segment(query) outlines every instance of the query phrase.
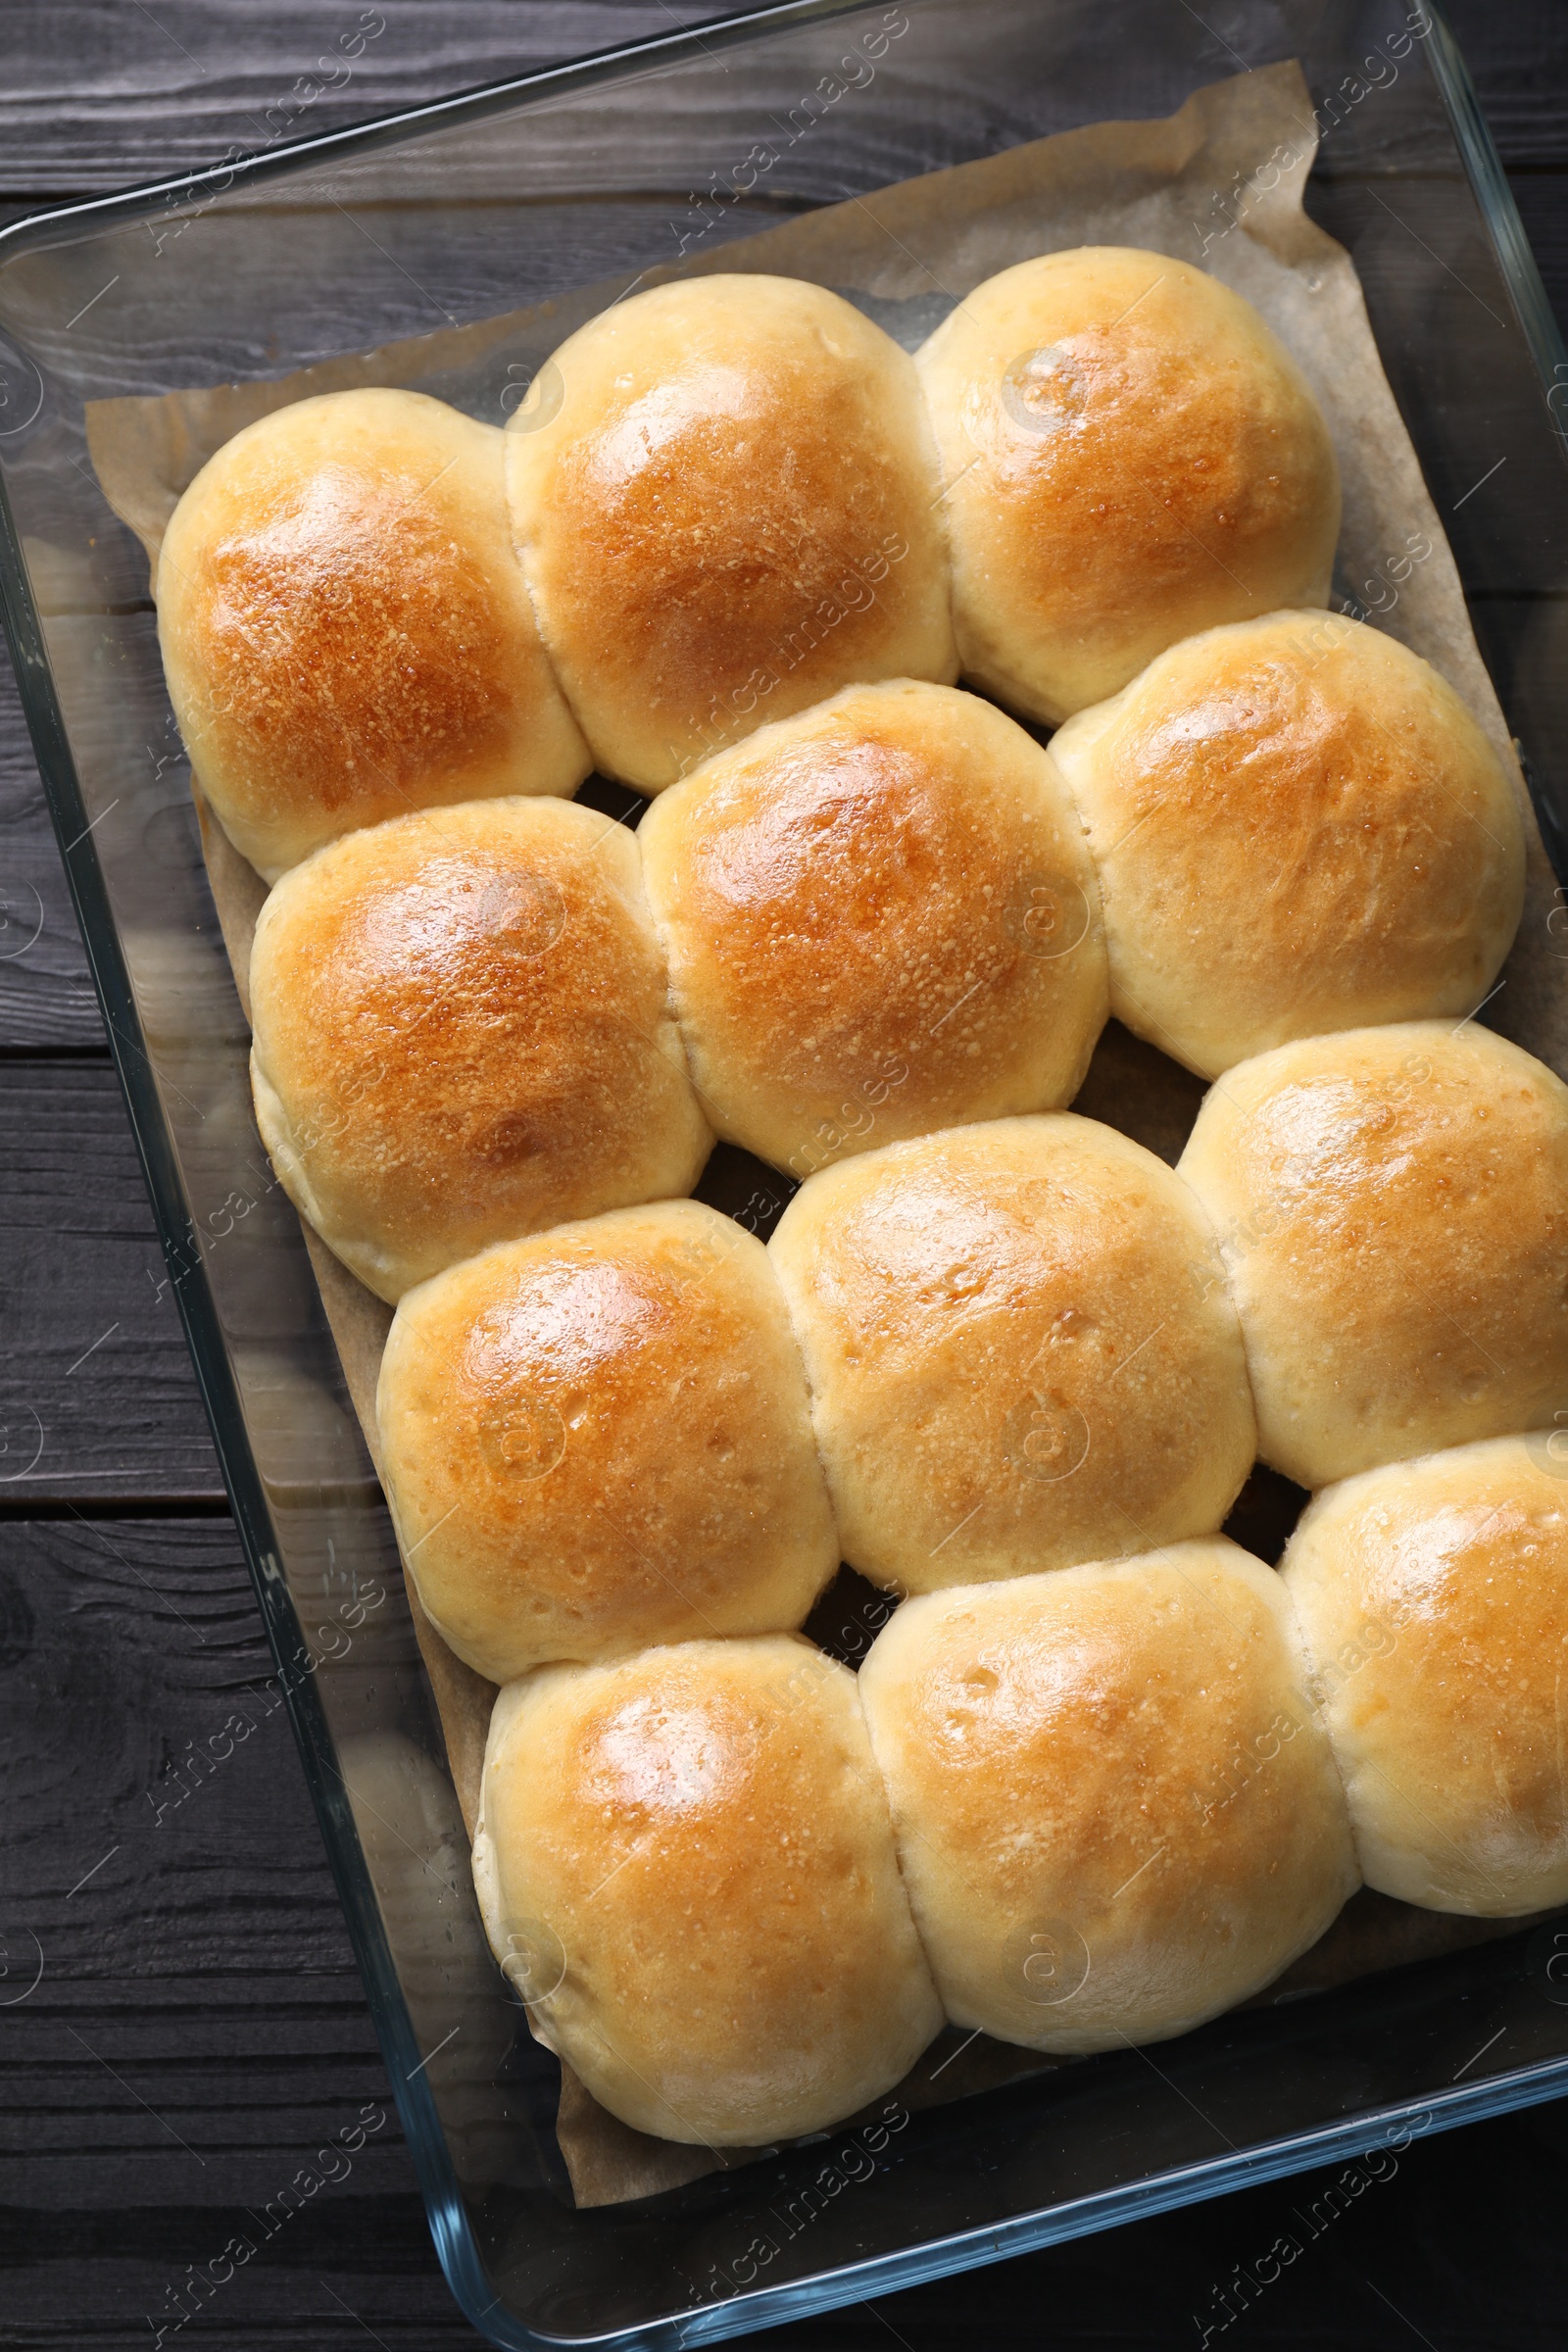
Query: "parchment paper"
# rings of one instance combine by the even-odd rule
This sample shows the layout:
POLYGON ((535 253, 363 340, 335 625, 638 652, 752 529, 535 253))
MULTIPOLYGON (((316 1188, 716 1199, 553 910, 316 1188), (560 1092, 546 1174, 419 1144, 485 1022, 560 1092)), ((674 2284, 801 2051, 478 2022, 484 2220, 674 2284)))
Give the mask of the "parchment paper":
MULTIPOLYGON (((820 210, 646 275, 642 283, 723 270, 798 275, 843 292, 911 349, 977 282, 1035 254, 1097 242, 1146 247, 1202 265, 1253 303, 1300 363, 1324 408, 1339 455, 1346 500, 1338 577, 1351 593, 1385 592, 1414 533, 1430 544, 1377 622, 1442 670, 1477 713, 1517 782, 1531 847, 1527 911, 1488 1022, 1568 1075, 1568 990, 1546 933, 1554 887, 1503 718, 1469 624, 1455 565, 1379 361, 1356 273, 1346 252, 1304 216, 1300 195, 1315 150, 1311 100, 1298 67, 1288 63, 1199 89, 1171 119, 1089 126, 820 210), (1216 191, 1249 191, 1233 226, 1214 237, 1216 191)), ((246 422, 308 395, 368 384, 430 389, 496 423, 495 385, 510 359, 536 368, 567 334, 625 291, 618 279, 532 309, 332 362, 278 379, 88 406, 88 446, 104 493, 153 560, 175 502, 204 462, 246 422)), ((601 2109, 564 2065, 558 2133, 579 2206, 645 2197, 765 2152, 678 2147, 633 2132, 601 2109)), ((1421 1912, 1363 1890, 1323 1939, 1250 2007, 1517 1932, 1528 1922, 1464 1920, 1421 1912)), ((1112 1026, 1077 1104, 1175 1159, 1202 1090, 1198 1081, 1112 1026)), ((493 1688, 456 1658, 430 1627, 409 1583, 409 1602, 441 1719, 463 1816, 472 1837, 493 1688)), ((380 1468, 373 1388, 391 1314, 306 1230, 313 1265, 370 1453, 380 1468)), ((953 2031, 943 2035, 894 2095, 914 2110, 1068 2064, 953 2031)), ((246 1015, 250 940, 266 887, 223 836, 193 778, 214 897, 246 1015)))

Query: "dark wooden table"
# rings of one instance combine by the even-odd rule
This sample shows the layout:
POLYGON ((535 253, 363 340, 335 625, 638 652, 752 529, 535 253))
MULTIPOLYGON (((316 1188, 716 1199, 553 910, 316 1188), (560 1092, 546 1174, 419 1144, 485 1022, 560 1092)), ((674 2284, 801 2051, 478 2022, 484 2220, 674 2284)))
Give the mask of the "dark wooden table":
MULTIPOLYGON (((324 2144, 364 2118, 364 2149, 181 2332, 181 2341, 243 2348, 475 2345, 439 2274, 290 1737, 280 1710, 199 1788, 178 1763, 270 1669, 180 1332, 10 676, 0 671, 0 2346, 149 2347, 190 2265, 206 2264, 324 2144)), ((1557 2352, 1568 2339, 1568 2102, 1415 2145, 1233 2328, 1237 2344, 1557 2352)), ((259 137, 261 119, 357 12, 305 1, 4 0, 7 70, 0 87, 0 217, 194 166, 259 137)), ((1150 2348, 1200 2342, 1216 2287, 1262 2253, 1337 2174, 1302 2178, 786 2330, 789 2343, 931 2345, 976 2336, 1150 2348)), ((386 24, 346 90, 315 111, 322 128, 666 26, 677 11, 661 0, 378 0, 386 24)), ((1559 318, 1568 318, 1568 0, 1453 0, 1453 10, 1559 318)), ((684 21, 724 12, 680 1, 684 21)))

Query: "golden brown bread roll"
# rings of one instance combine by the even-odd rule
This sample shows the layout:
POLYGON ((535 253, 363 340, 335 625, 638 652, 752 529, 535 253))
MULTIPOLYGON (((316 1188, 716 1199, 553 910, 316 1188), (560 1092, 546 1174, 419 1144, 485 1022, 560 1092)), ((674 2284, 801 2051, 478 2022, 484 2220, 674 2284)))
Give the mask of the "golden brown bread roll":
POLYGON ((807 1361, 814 1423, 848 1562, 882 1584, 916 1592, 1129 1553, 1220 1526, 1253 1460, 1255 1431, 1240 1334, 1205 1219, 1195 1198, 1163 1162, 1119 1133, 1069 1113, 978 1124, 889 1147, 811 1177, 789 1205, 768 1247, 807 1361))
POLYGON ((1003 271, 968 293, 916 355, 941 456, 954 572, 956 627, 963 672, 1011 707, 1052 723, 1119 690, 1162 648, 1217 623, 1327 601, 1340 515, 1338 468, 1324 418, 1300 370, 1250 305, 1204 272, 1164 255, 1110 246, 1051 253, 1003 271))
POLYGON ((674 1001, 697 1084, 719 1134, 803 1177, 846 1154, 959 1121, 1056 1107, 1076 1094, 1106 1013, 1106 983, 1095 879, 1073 805, 1038 745, 993 707, 946 687, 903 681, 849 689, 806 714, 767 727, 704 766, 657 802, 638 832, 650 904, 669 957, 674 1001))
POLYGON ((617 1665, 546 1667, 500 1693, 488 1740, 473 1873, 490 1944, 529 2006, 536 2032, 573 2067, 602 2105, 637 2130, 690 2144, 757 2145, 825 2128, 895 2085, 941 2027, 941 2010, 911 1921, 853 1675, 797 1637, 655 1647, 617 1665))
POLYGON ((1315 1488, 1385 1462, 1548 1420, 1568 1395, 1568 1088, 1541 1062, 1480 1026, 1410 1022, 1284 1045, 1229 1071, 1206 1095, 1178 1168, 1203 1201, 1220 1240, 1247 1345, 1263 1458, 1301 1485, 1315 1488))
POLYGON ((1466 1012, 1488 993, 1517 929, 1524 890, 1524 830, 1514 788, 1483 731, 1446 680, 1394 639, 1340 615, 1300 612, 1219 627, 1162 653, 1119 697, 1076 714, 1054 736, 1050 754, 1081 809, 1100 876, 1110 966, 1111 1009, 1128 1027, 1207 1077, 1292 1038, 1373 1023, 1466 1012))
POLYGON ((874 1643, 858 1678, 872 1745, 888 1788, 900 1857, 919 1932, 950 2021, 1036 2049, 1077 2054, 1174 2036, 1261 1988, 1323 1933, 1358 1883, 1343 1789, 1307 1690, 1285 1596, 1274 1573, 1231 1544, 1212 1538, 1124 1561, 927 1595, 903 1605, 874 1643))
POLYGON ((723 273, 656 288, 617 304, 566 340, 550 363, 550 391, 515 416, 507 438, 513 523, 547 646, 602 771, 656 792, 765 721, 790 715, 849 683, 906 675, 951 681, 956 672, 933 445, 911 360, 843 298, 802 280, 723 273))
POLYGON ((283 877, 261 911, 252 954, 253 1089, 262 1137, 289 1198, 335 1251, 377 1296, 395 1301, 406 1288, 493 1243, 602 1210, 691 1191, 710 1145, 667 1008, 667 974, 645 909, 635 838, 594 810, 553 800, 508 800, 427 810, 346 836, 283 877))
POLYGON ((502 1684, 544 1662, 601 1658, 655 1643, 797 1627, 838 1565, 837 1536, 811 1433, 804 1371, 763 1246, 730 1219, 688 1200, 617 1211, 489 1250, 404 1295, 385 1348, 376 1398, 388 1497, 424 1610, 453 1649, 486 1678, 502 1684))
POLYGON ((500 795, 571 793, 590 768, 589 754, 550 671, 510 538, 504 494, 502 434, 422 394, 366 388, 299 401, 242 429, 206 464, 179 501, 163 539, 156 579, 160 640, 171 698, 194 768, 227 835, 269 881, 344 831, 422 807, 500 795))
POLYGON ((1302 1516, 1281 1565, 1285 1586, 1298 1616, 1347 1795, 1366 1884, 1403 1901, 1443 1911, 1507 1917, 1568 1903, 1568 1794, 1563 1778, 1564 1697, 1568 1677, 1568 1462, 1552 1452, 1561 1431, 1496 1439, 1366 1472, 1321 1494, 1302 1516))

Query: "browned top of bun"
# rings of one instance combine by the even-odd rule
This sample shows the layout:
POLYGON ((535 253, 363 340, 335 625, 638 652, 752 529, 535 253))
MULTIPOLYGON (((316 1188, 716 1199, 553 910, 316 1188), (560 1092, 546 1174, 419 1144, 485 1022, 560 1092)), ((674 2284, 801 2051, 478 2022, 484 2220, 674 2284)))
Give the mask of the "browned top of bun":
POLYGON ((1282 1046, 1232 1068, 1207 1094, 1178 1168, 1200 1196, 1220 1237, 1246 1336, 1264 1459, 1313 1488, 1386 1461, 1546 1421, 1568 1389, 1568 1088, 1544 1064, 1479 1024, 1426 1022, 1364 1028, 1282 1046))
POLYGON ((335 834, 422 806, 503 791, 570 790, 586 770, 585 751, 550 677, 507 532, 499 432, 418 394, 368 389, 309 400, 259 420, 222 447, 184 495, 165 536, 157 570, 161 638, 177 714, 194 763, 226 830, 270 878, 335 834))
POLYGON ((907 1911, 881 1783, 870 1753, 853 1676, 795 1638, 658 1646, 610 1667, 546 1668, 502 1691, 491 1726, 474 1873, 493 1948, 532 1936, 556 1960, 532 2013, 543 2037, 571 2061, 599 2098, 636 2128, 687 2142, 752 2144, 827 2126, 897 2082, 940 2026, 940 2012, 907 1911))
POLYGON ((1094 879, 1073 807, 1034 740, 986 703, 947 688, 905 681, 847 691, 710 762, 661 800, 640 831, 652 906, 670 951, 674 991, 699 1083, 729 1137, 805 1176, 843 1152, 965 1119, 1058 1106, 1076 1091, 1105 1012, 1103 966, 1094 879))
POLYGON ((404 1297, 382 1359, 377 1403, 389 1494, 424 1608, 454 1649, 498 1683, 552 1660, 615 1654, 652 1642, 774 1630, 800 1621, 838 1562, 836 1535, 810 1430, 805 1377, 763 1246, 729 1219, 692 1200, 622 1209, 482 1252, 404 1297))
POLYGON ((592 811, 556 801, 512 801, 434 809, 349 835, 284 877, 258 923, 251 974, 257 1074, 265 1136, 285 1184, 329 1244, 383 1297, 500 1238, 691 1187, 708 1145, 666 1011, 664 966, 643 911, 634 839, 592 811))
POLYGON ((1097 1564, 907 1601, 878 1638, 860 1674, 873 1749, 886 1777, 910 1897, 951 2017, 1040 2047, 1089 2050, 1181 2032, 1257 1988, 1320 1934, 1356 1883, 1343 1794, 1289 1632, 1289 1607, 1273 1573, 1221 1538, 1171 1546, 1112 1565, 1097 1564), (1031 1938, 1067 1964, 1060 2001, 1039 2001, 1031 1938))
POLYGON ((1379 1021, 1468 1011, 1485 995, 1514 935, 1524 889, 1524 833, 1512 783, 1470 711, 1437 672, 1394 639, 1340 615, 1300 611, 1214 629, 1163 653, 1114 702, 1078 713, 1054 738, 1051 754, 1082 806, 1106 910, 1114 1007, 1128 1024, 1206 1075, 1294 1037, 1379 1021))
POLYGON ((998 273, 965 297, 918 355, 948 479, 964 669, 1020 706, 1054 720, 1117 689, 1162 647, 1208 624, 1325 597, 1339 523, 1338 469, 1323 416, 1300 371, 1249 303, 1213 277, 1170 256, 1122 248, 1089 247, 1042 256, 998 273))
POLYGON ((1206 1530, 1222 1522, 1253 1459, 1255 1432, 1240 1332, 1200 1204, 1162 1162, 1124 1136, 1068 1112, 980 1123, 892 1145, 812 1176, 791 1201, 768 1246, 808 1367, 815 1423, 848 1561, 870 1577, 918 1592, 1119 1554, 1206 1530))
POLYGON ((800 280, 720 275, 663 286, 620 304, 583 328, 554 355, 562 401, 548 421, 518 416, 507 444, 514 521, 553 656, 602 767, 656 790, 757 724, 805 707, 851 678, 955 673, 934 469, 912 364, 892 340, 838 296, 800 280))
POLYGON ((1368 1472, 1324 1491, 1301 1518, 1281 1566, 1285 1585, 1306 1634, 1318 1688, 1348 1790, 1368 1883, 1402 1899, 1442 1909, 1505 1917, 1568 1898, 1568 1791, 1564 1772, 1564 1688, 1568 1665, 1568 1444, 1561 1429, 1472 1444, 1368 1472))

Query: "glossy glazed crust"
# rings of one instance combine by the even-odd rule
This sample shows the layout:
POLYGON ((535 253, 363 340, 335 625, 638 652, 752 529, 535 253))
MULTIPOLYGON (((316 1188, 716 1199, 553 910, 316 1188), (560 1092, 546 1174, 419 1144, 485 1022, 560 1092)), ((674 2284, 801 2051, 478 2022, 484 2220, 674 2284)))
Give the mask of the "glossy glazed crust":
POLYGON ((1259 1989, 1324 1932, 1357 1884, 1344 1793, 1307 1691, 1278 1578, 1237 1546, 1215 1538, 1123 1562, 926 1596, 903 1606, 875 1642, 860 1673, 862 1704, 887 1787, 910 1901, 950 2020, 1030 2047, 1077 2054, 1182 2034, 1259 1989))
POLYGON ((1366 1883, 1406 1902, 1458 1913, 1507 1917, 1568 1903, 1568 1800, 1563 1770, 1568 1735, 1568 1451, 1560 1429, 1489 1441, 1372 1471, 1324 1492, 1302 1516, 1281 1567, 1300 1623, 1347 1793, 1366 1883))
POLYGON ((488 1936, 502 1965, 521 1953, 536 2031, 578 2072, 598 2101, 636 2129, 681 2142, 752 2146, 824 2128, 894 2086, 942 2026, 941 2010, 911 1921, 853 1675, 795 1637, 653 1648, 617 1666, 548 1668, 501 1692, 487 1749, 474 1873, 488 1936))
POLYGON ((801 280, 718 274, 646 291, 590 321, 553 355, 539 397, 514 418, 506 439, 513 526, 548 647, 602 771, 656 792, 763 722, 793 714, 847 683, 906 675, 950 681, 956 675, 934 454, 911 360, 842 298, 801 280))
POLYGON ((194 769, 230 840, 269 881, 343 832, 422 807, 499 795, 571 793, 590 768, 589 754, 550 672, 507 529, 502 434, 422 394, 369 388, 317 397, 275 412, 233 436, 197 475, 171 517, 157 564, 159 634, 171 698, 194 769))
POLYGON ((1410 1022, 1286 1045, 1232 1069, 1206 1096, 1178 1167, 1205 1203, 1229 1269, 1248 1349, 1264 1459, 1313 1489, 1376 1464, 1547 1422, 1568 1392, 1568 1087, 1531 1055, 1481 1027, 1410 1022))
POLYGON ((1200 1204, 1152 1153, 1096 1122, 1060 1113, 978 1125, 890 1147, 810 1178, 788 1207, 768 1247, 807 1362, 814 1421, 847 1561, 879 1582, 916 1593, 1129 1553, 1219 1527, 1253 1460, 1255 1431, 1239 1328, 1200 1204))
POLYGON ((1054 737, 1050 754, 1081 809, 1099 871, 1110 962, 1112 1010, 1128 1027, 1206 1077, 1294 1038, 1379 1022, 1466 1013, 1486 996, 1510 947, 1524 904, 1524 825, 1514 786, 1471 713, 1435 670, 1391 638, 1341 615, 1296 612, 1216 629, 1161 654, 1115 701, 1080 712, 1054 737))
POLYGON ((942 461, 954 571, 956 627, 964 674, 1013 708, 1053 723, 1119 690, 1161 649, 1213 624, 1327 601, 1340 518, 1339 472, 1324 418, 1300 371, 1250 304, 1202 271, 1161 254, 1095 247, 1053 254, 1009 268, 967 294, 916 356, 942 461))
POLYGON ((710 1146, 667 1008, 664 964, 646 913, 634 838, 602 814, 554 800, 514 800, 429 810, 346 836, 289 873, 274 889, 258 919, 252 959, 253 1089, 263 1138, 289 1198, 365 1284, 385 1299, 494 1242, 607 1209, 691 1191, 710 1146))
POLYGON ((676 1007, 697 1082, 720 1134, 802 1178, 847 1154, 956 1122, 1060 1106, 1076 1094, 1107 1011, 1106 982, 1095 878, 1073 804, 1034 740, 987 704, 946 687, 905 682, 849 689, 806 714, 765 728, 662 796, 639 830, 650 906, 669 956, 676 1007))
POLYGON ((389 1500, 424 1610, 453 1649, 488 1679, 503 1684, 542 1663, 616 1655, 648 1644, 798 1626, 838 1564, 837 1537, 811 1432, 803 1367, 763 1247, 727 1217, 690 1200, 620 1211, 489 1250, 404 1295, 383 1358, 376 1400, 389 1500))

